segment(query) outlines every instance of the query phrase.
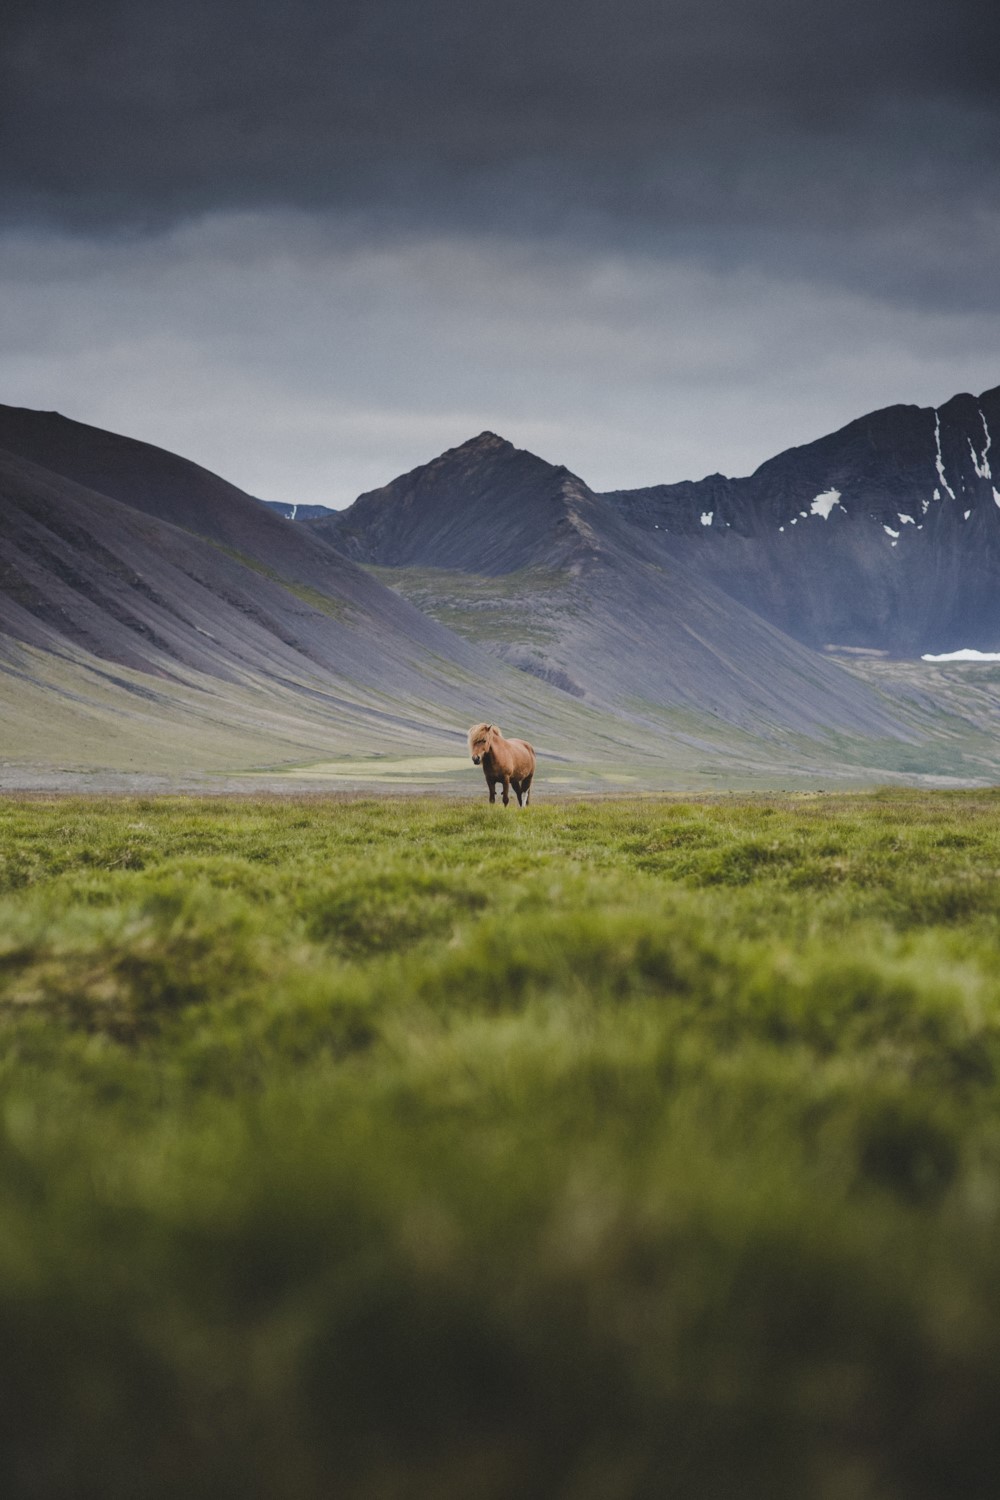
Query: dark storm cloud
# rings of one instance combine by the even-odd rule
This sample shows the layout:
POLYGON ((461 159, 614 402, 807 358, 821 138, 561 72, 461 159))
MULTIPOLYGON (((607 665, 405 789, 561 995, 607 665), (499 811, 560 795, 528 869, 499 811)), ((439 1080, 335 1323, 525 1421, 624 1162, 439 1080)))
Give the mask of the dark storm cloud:
POLYGON ((355 213, 364 224, 563 230, 588 235, 758 228, 780 221, 813 228, 891 223, 969 205, 996 206, 1000 11, 980 0, 818 0, 545 0, 333 0, 190 4, 167 0, 17 1, 7 8, 0 98, 4 119, 0 180, 8 215, 95 226, 158 225, 212 209, 281 206, 355 213))
POLYGON ((748 470, 768 456, 894 400, 930 402, 996 384, 1000 325, 1000 6, 976 0, 316 0, 5 0, 0 30, 0 400, 51 408, 165 444, 268 496, 341 503, 488 426, 607 487, 748 470))

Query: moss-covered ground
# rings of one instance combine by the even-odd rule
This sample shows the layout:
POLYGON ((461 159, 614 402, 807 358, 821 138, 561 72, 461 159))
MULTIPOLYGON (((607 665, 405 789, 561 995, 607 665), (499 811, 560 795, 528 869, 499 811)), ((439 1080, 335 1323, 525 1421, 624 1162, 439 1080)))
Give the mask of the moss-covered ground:
POLYGON ((12 1497, 279 1497, 283 1500, 688 1500, 916 1500, 1000 1494, 1000 794, 893 792, 862 796, 540 804, 523 814, 478 802, 307 799, 7 800, 0 807, 0 1490, 12 1497))

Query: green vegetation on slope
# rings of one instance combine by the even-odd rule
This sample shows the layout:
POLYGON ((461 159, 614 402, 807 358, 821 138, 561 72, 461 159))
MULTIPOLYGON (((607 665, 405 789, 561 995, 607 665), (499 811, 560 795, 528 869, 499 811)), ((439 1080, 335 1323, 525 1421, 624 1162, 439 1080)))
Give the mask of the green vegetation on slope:
POLYGON ((339 620, 349 620, 351 611, 346 601, 338 596, 331 595, 313 587, 299 583, 286 577, 281 571, 242 551, 210 538, 203 538, 212 546, 241 565, 277 584, 295 597, 326 615, 339 620))
POLYGON ((444 625, 473 642, 496 645, 545 646, 558 639, 560 623, 581 608, 569 575, 563 570, 536 568, 496 576, 464 573, 448 569, 382 567, 369 565, 365 571, 444 625))
POLYGON ((0 1491, 9 1496, 220 1497, 593 1500, 992 1497, 1000 1485, 994 1412, 1000 1365, 1000 795, 887 793, 878 796, 542 805, 523 816, 476 804, 401 801, 25 800, 0 805, 0 1491))

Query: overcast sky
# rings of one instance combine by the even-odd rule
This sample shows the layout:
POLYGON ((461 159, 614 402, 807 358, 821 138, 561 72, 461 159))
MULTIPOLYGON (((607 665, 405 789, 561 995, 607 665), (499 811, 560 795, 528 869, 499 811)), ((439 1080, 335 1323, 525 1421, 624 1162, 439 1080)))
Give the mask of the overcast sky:
POLYGON ((1000 383, 1000 6, 969 0, 508 0, 488 5, 476 0, 7 0, 0 36, 0 400, 64 413, 171 447, 263 497, 339 504, 487 428, 575 470, 597 489, 748 471, 774 453, 897 400, 930 404, 1000 383))

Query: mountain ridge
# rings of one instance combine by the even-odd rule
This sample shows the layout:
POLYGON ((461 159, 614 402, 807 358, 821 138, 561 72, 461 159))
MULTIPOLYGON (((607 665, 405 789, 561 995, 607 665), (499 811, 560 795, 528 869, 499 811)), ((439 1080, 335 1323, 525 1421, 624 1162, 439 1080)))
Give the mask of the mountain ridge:
POLYGON ((472 636, 504 659, 595 704, 637 713, 659 703, 702 708, 735 726, 764 731, 769 721, 802 733, 819 733, 829 726, 860 732, 901 733, 893 708, 834 664, 823 661, 720 590, 666 556, 653 555, 639 529, 575 475, 487 431, 359 499, 339 515, 306 524, 358 560, 381 570, 379 575, 436 618, 462 622, 472 636), (482 580, 516 579, 517 605, 485 597, 482 580))
POLYGON ((823 437, 775 455, 742 480, 715 474, 700 480, 603 494, 625 520, 646 535, 648 545, 684 564, 796 638, 813 647, 840 645, 881 650, 903 657, 1000 643, 1000 486, 992 470, 993 436, 1000 438, 1000 386, 976 396, 960 393, 936 408, 899 404, 868 414, 823 437))
MULTIPOLYGON (((93 723, 107 727, 107 753, 113 760, 135 726, 137 698, 148 704, 148 733, 184 745, 195 762, 206 754, 243 764, 329 746, 329 753, 459 743, 460 727, 485 709, 532 720, 544 735, 560 736, 568 719, 584 742, 589 731, 561 695, 509 668, 418 610, 300 526, 293 526, 226 482, 174 454, 62 419, 0 407, 0 432, 42 457, 46 425, 53 433, 53 469, 0 448, 0 695, 7 704, 4 744, 44 744, 44 703, 53 704, 53 722, 74 724, 94 755, 93 723), (217 751, 207 747, 200 726, 209 710, 217 751), (31 697, 35 719, 30 736, 18 716, 31 697), (107 707, 108 684, 115 684, 114 711, 107 707), (103 481, 116 495, 91 487, 103 481)), ((161 746, 150 742, 145 753, 156 762, 161 746)), ((624 732, 621 753, 637 737, 624 732)), ((71 746, 53 752, 72 760, 71 746)), ((613 739, 622 727, 605 724, 613 739)))
POLYGON ((577 569, 585 567, 596 545, 587 511, 595 502, 585 483, 564 467, 552 465, 487 430, 375 490, 364 494, 345 510, 309 523, 311 528, 353 560, 391 566, 436 566, 496 576, 530 566, 577 569), (466 522, 469 507, 480 507, 487 515, 472 539, 466 522))
POLYGON ((1000 391, 927 409, 895 406, 769 461, 745 482, 713 474, 694 484, 598 495, 578 476, 486 430, 359 499, 349 510, 292 525, 273 508, 176 454, 54 414, 0 406, 0 690, 16 713, 29 692, 42 739, 48 702, 55 722, 110 725, 112 741, 140 745, 152 725, 196 756, 210 753, 190 737, 211 723, 215 758, 285 758, 327 742, 335 754, 455 742, 469 719, 495 716, 598 766, 608 754, 654 766, 743 767, 754 777, 765 767, 876 765, 980 775, 993 754, 989 703, 947 689, 937 702, 928 682, 847 668, 820 650, 829 600, 861 577, 869 591, 860 612, 865 640, 874 608, 891 611, 899 535, 886 536, 885 507, 912 501, 918 479, 925 504, 909 523, 929 558, 928 536, 953 546, 936 559, 938 590, 967 583, 969 541, 983 531, 989 544, 970 551, 985 588, 996 569, 990 530, 1000 512, 990 461, 1000 391))

